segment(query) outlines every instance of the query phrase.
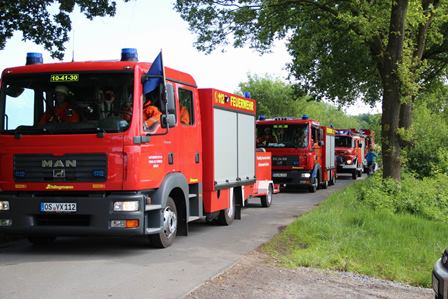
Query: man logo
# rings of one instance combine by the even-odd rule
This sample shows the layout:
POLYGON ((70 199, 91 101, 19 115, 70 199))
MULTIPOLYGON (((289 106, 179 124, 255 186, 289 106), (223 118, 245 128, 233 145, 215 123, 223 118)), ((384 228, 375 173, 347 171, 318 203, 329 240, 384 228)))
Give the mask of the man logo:
POLYGON ((65 176, 65 169, 54 169, 53 172, 53 178, 65 178, 66 174, 65 176))
POLYGON ((44 168, 55 168, 60 167, 73 168, 77 166, 77 161, 75 160, 52 160, 42 160, 41 163, 41 167, 44 168))

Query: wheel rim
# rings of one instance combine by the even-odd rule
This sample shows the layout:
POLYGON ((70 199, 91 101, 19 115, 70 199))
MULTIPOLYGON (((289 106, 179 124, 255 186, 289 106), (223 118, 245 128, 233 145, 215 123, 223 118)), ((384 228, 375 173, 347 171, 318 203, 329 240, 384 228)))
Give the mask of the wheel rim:
POLYGON ((233 215, 234 211, 234 196, 232 195, 230 195, 230 205, 227 211, 227 215, 230 219, 233 215))
POLYGON ((177 227, 177 218, 176 214, 169 205, 165 209, 163 214, 164 220, 163 230, 165 235, 168 239, 172 237, 176 231, 177 227))
POLYGON ((267 197, 267 201, 269 205, 271 204, 272 200, 272 191, 270 186, 268 189, 268 193, 266 197, 267 197))

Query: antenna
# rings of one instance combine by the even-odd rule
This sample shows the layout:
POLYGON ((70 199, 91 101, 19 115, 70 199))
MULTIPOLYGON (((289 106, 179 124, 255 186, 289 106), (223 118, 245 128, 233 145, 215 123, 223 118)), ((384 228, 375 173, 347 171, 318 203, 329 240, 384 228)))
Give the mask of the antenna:
POLYGON ((76 61, 75 60, 75 29, 73 29, 72 36, 72 62, 76 61))

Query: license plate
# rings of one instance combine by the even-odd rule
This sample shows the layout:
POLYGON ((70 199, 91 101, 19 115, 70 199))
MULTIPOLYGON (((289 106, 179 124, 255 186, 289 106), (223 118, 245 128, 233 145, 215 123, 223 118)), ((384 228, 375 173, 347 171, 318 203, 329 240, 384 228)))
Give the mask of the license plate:
POLYGON ((65 213, 76 212, 77 210, 77 204, 75 203, 57 203, 51 202, 53 203, 48 203, 42 202, 40 205, 40 211, 43 212, 50 212, 65 213))
POLYGON ((436 293, 437 295, 439 292, 439 285, 437 277, 433 274, 432 277, 432 285, 433 289, 436 293))
POLYGON ((273 173, 273 175, 271 176, 276 177, 287 177, 287 173, 273 173))

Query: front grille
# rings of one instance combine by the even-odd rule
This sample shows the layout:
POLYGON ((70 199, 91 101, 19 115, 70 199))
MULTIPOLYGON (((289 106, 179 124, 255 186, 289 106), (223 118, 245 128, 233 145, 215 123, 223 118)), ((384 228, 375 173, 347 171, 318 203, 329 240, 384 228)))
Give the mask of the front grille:
POLYGON ((299 164, 299 157, 297 156, 273 156, 272 159, 272 165, 275 166, 298 166, 299 164))
POLYGON ((16 182, 101 182, 106 180, 107 176, 107 154, 68 154, 61 156, 55 156, 48 154, 18 154, 14 156, 14 162, 13 175, 16 182))
POLYGON ((90 226, 90 215, 35 215, 34 218, 34 222, 36 226, 90 226))

